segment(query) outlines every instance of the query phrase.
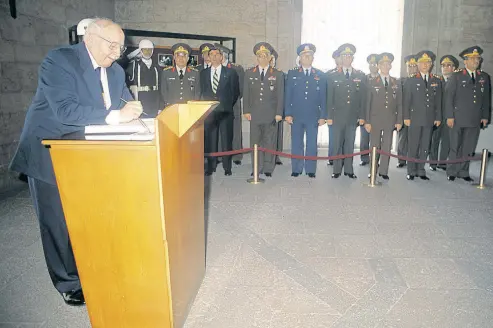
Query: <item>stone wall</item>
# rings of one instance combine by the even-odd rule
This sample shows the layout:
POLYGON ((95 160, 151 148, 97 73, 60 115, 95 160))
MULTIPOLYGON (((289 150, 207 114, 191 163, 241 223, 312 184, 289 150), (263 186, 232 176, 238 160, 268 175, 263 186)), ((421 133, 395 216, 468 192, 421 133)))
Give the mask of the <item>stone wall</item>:
POLYGON ((43 58, 49 50, 56 46, 68 44, 68 27, 76 24, 83 18, 97 15, 103 17, 114 18, 114 0, 17 0, 17 18, 13 19, 10 15, 8 0, 0 0, 0 192, 14 188, 18 185, 17 174, 8 172, 8 165, 15 150, 24 121, 26 111, 31 101, 37 86, 37 73, 38 67, 43 58))
MULTIPOLYGON (((405 0, 404 22, 403 53, 405 55, 427 49, 431 50, 437 54, 438 59, 445 54, 452 54, 460 60, 462 68, 464 66, 458 55, 463 49, 475 45, 481 46, 484 50, 484 58, 483 69, 493 76, 493 19, 493 0, 405 0)), ((478 149, 487 148, 493 151, 493 128, 491 126, 481 132, 478 149)), ((437 64, 435 70, 439 73, 441 68, 437 64)), ((405 74, 403 66, 402 74, 405 74)))

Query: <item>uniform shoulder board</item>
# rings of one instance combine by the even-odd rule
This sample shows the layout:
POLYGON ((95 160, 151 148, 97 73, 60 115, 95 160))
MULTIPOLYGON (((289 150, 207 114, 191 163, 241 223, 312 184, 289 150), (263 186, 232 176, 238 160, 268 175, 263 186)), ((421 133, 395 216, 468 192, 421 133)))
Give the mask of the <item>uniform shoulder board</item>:
POLYGON ((198 71, 195 67, 191 66, 187 66, 188 69, 192 71, 198 71))
POLYGON ((173 68, 173 66, 167 66, 162 69, 164 70, 169 70, 173 68))
POLYGON ((410 76, 410 77, 414 78, 419 76, 421 74, 419 73, 415 73, 410 76))
POLYGON ((298 66, 296 66, 292 68, 292 70, 296 70, 300 67, 298 66))
POLYGON ((462 68, 458 68, 460 69, 457 69, 453 72, 455 73, 462 72, 465 70, 462 68))

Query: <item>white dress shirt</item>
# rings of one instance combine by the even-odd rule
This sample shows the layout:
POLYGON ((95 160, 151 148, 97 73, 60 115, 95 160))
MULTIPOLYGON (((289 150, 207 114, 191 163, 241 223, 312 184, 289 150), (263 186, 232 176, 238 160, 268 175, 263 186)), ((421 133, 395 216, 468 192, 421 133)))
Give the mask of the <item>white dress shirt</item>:
POLYGON ((211 68, 211 77, 210 75, 211 83, 211 87, 213 84, 213 78, 216 71, 217 71, 217 78, 219 83, 220 81, 221 75, 222 65, 220 65, 215 68, 212 65, 211 68))
POLYGON ((343 67, 342 70, 344 75, 345 75, 347 70, 349 72, 349 76, 353 75, 352 74, 352 72, 353 68, 351 67, 343 67))
POLYGON ((180 74, 180 69, 182 72, 184 76, 186 72, 186 66, 182 68, 180 68, 177 66, 176 66, 178 77, 180 74))
POLYGON ((264 73, 264 77, 266 75, 270 66, 271 65, 267 65, 267 67, 263 68, 259 66, 259 75, 261 75, 263 69, 264 73))
POLYGON ((387 79, 388 86, 390 86, 390 77, 389 75, 385 76, 380 74, 381 80, 383 85, 385 86, 385 79, 387 79))
POLYGON ((306 74, 307 69, 308 71, 308 76, 312 75, 311 74, 312 67, 303 67, 302 65, 303 74, 306 74))
MULTIPOLYGON (((100 80, 102 85, 104 96, 104 103, 107 110, 111 107, 111 98, 109 90, 109 85, 107 75, 106 68, 100 66, 99 66, 90 52, 86 47, 88 53, 92 63, 93 67, 95 70, 100 67, 100 80)), ((120 110, 111 110, 107 116, 105 120, 107 124, 111 125, 115 125, 120 123, 120 110)))

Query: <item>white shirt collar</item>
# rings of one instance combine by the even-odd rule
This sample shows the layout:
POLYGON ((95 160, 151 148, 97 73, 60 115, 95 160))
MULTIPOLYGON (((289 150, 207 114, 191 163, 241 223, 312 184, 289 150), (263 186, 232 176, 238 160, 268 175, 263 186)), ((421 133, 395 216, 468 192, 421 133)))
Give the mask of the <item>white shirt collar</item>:
POLYGON ((383 82, 386 77, 387 79, 387 81, 390 82, 390 75, 383 76, 385 75, 380 74, 380 76, 383 82))
POLYGON ((474 71, 472 71, 466 68, 466 69, 470 76, 473 72, 474 73, 476 74, 476 72, 474 71))
POLYGON ((99 68, 97 67, 101 67, 102 66, 98 65, 91 53, 87 47, 88 46, 85 46, 90 58, 94 69, 99 68))
POLYGON ((342 67, 342 70, 344 74, 345 74, 348 69, 349 73, 350 74, 351 74, 353 69, 352 67, 342 67))
MULTIPOLYGON (((186 65, 183 69, 182 67, 181 69, 184 75, 185 74, 187 69, 186 65)), ((180 69, 177 65, 176 67, 177 73, 180 74, 180 69)))
POLYGON ((259 71, 261 75, 262 70, 264 70, 264 74, 267 73, 268 69, 269 70, 270 65, 268 65, 264 68, 265 67, 260 67, 259 65, 259 71))

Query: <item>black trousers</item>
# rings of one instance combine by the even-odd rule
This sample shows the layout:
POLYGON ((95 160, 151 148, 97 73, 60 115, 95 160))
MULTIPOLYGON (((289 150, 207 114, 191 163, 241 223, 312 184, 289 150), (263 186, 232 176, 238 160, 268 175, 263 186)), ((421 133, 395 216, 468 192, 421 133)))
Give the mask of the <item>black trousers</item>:
MULTIPOLYGON (((221 139, 221 151, 232 151, 233 131, 233 126, 234 116, 232 112, 215 111, 206 118, 204 138, 205 143, 204 147, 207 153, 218 152, 218 140, 221 139)), ((223 167, 225 171, 230 171, 232 166, 232 156, 222 156, 223 167)), ((213 157, 208 157, 207 164, 207 169, 210 173, 215 170, 217 166, 217 158, 213 157)))
MULTIPOLYGON (((426 160, 429 152, 433 127, 429 126, 416 126, 411 124, 408 128, 408 147, 409 145, 408 155, 409 157, 422 160, 426 160)), ((417 176, 425 176, 426 174, 424 167, 426 167, 424 163, 409 162, 407 166, 407 171, 408 175, 417 176)))
MULTIPOLYGON (((399 132, 398 130, 398 155, 401 156, 408 156, 408 148, 409 150, 408 143, 408 129, 410 129, 406 126, 404 124, 399 132)), ((406 161, 398 159, 399 164, 406 164, 406 161)))
MULTIPOLYGON (((478 127, 458 127, 454 125, 453 129, 449 129, 450 133, 450 146, 449 159, 454 160, 470 156, 474 153, 477 145, 480 128, 478 127)), ((447 167, 447 175, 462 178, 469 177, 469 162, 462 162, 464 163, 449 164, 447 167)))
MULTIPOLYGON (((272 150, 276 150, 277 142, 278 123, 262 123, 250 122, 250 143, 252 146, 256 144, 260 147, 272 150)), ((275 156, 269 153, 259 152, 258 157, 258 168, 260 173, 273 173, 276 164, 275 160, 275 156)), ((252 171, 254 164, 252 159, 252 171)))
POLYGON ((28 178, 29 187, 35 210, 38 217, 41 234, 42 243, 49 274, 55 287, 60 293, 67 292, 81 288, 78 272, 75 261, 63 211, 57 186, 29 177, 28 178))

